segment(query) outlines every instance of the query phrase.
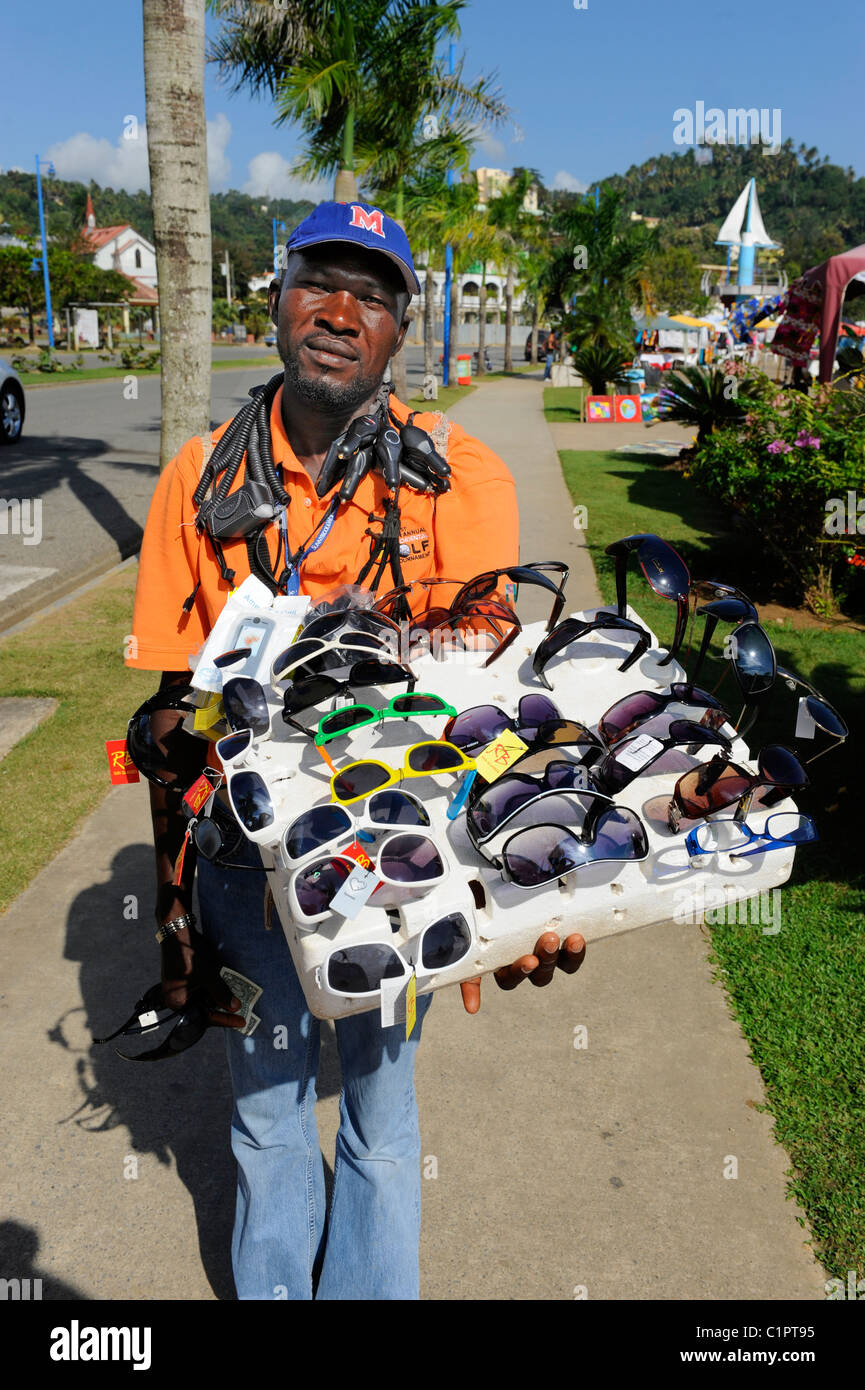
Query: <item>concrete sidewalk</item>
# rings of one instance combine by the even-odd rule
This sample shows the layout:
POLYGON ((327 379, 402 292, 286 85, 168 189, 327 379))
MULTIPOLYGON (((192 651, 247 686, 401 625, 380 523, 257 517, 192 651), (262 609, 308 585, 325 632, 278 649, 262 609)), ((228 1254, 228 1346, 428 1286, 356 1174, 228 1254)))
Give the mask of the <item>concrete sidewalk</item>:
MULTIPOLYGON (((577 977, 562 976, 542 991, 525 982, 511 994, 485 980, 480 1014, 465 1015, 458 990, 440 990, 427 1019, 417 1069, 423 1164, 422 1296, 426 1299, 572 1300, 580 1288, 592 1299, 822 1299, 824 1278, 784 1192, 788 1156, 773 1141, 760 1078, 707 962, 708 942, 699 927, 666 925, 596 942, 577 977)), ((158 950, 152 937, 153 855, 146 788, 114 787, 77 835, 8 911, 3 923, 6 1062, 5 1202, 0 1276, 43 1279, 43 1297, 89 1299, 232 1298, 229 1252, 235 1169, 227 1141, 231 1098, 221 1038, 211 1032, 187 1055, 165 1065, 134 1067, 119 1060, 110 1047, 90 1049, 89 1034, 115 1027, 158 973, 158 950)), ((486 385, 454 408, 453 417, 499 452, 516 475, 523 521, 523 558, 570 558, 569 601, 574 609, 595 601, 594 582, 541 410, 541 383, 512 380, 486 385)), ((332 1168, 339 1082, 333 1029, 324 1023, 317 1112, 323 1153, 332 1168)))

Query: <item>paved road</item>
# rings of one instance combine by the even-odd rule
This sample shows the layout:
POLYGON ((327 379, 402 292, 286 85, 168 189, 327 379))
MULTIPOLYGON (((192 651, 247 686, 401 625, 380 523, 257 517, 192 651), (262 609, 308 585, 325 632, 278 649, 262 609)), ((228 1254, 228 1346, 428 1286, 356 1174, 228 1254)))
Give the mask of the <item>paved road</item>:
MULTIPOLYGON (((124 400, 122 378, 28 390, 25 431, 19 444, 0 450, 0 498, 22 502, 20 527, 11 517, 5 533, 0 533, 0 632, 138 551, 147 511, 157 477, 160 416, 160 379, 141 375, 137 400, 124 400)), ((262 348, 214 349, 214 357, 248 355, 251 368, 224 369, 212 375, 211 421, 214 426, 233 416, 246 399, 250 385, 269 378, 278 367, 263 364, 268 355, 262 348)), ((419 389, 423 373, 423 348, 409 348, 407 356, 408 387, 419 389)), ((493 365, 501 365, 504 353, 493 351, 493 365)))

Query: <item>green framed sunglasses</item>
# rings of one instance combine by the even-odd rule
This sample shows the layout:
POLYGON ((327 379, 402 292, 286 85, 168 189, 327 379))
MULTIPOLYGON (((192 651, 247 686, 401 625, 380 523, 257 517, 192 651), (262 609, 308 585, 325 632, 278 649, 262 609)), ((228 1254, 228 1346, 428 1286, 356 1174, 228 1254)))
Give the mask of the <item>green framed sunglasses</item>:
POLYGON ((406 718, 421 714, 439 716, 454 717, 458 711, 439 696, 431 693, 413 692, 392 697, 384 708, 377 709, 367 704, 353 704, 326 714, 320 719, 315 737, 316 746, 321 746, 331 740, 350 733, 357 729, 377 723, 389 718, 406 718))

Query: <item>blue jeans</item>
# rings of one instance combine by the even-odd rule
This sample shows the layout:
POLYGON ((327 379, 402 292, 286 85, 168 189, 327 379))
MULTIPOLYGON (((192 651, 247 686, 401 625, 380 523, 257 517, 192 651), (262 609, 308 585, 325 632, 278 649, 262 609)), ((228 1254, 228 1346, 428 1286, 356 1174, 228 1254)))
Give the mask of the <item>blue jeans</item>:
MULTIPOLYGON (((432 995, 417 998, 417 1022, 408 1043, 402 1025, 382 1030, 378 1009, 335 1021, 342 1076, 331 1210, 325 1232, 325 1185, 314 1111, 321 1024, 309 1012, 277 914, 268 932, 263 909, 266 873, 220 868, 198 858, 200 925, 227 964, 263 987, 255 1010, 262 1020, 250 1038, 225 1030, 234 1099, 230 1142, 239 1168, 232 1260, 239 1299, 293 1299, 409 1300, 419 1298, 420 1144, 413 1079, 415 1053, 432 995), (313 1265, 323 1255, 320 1278, 313 1295, 313 1265)), ((246 840, 234 858, 261 864, 256 848, 246 840)))
POLYGON ((544 380, 551 379, 551 375, 554 358, 554 353, 547 353, 545 359, 545 367, 544 380))

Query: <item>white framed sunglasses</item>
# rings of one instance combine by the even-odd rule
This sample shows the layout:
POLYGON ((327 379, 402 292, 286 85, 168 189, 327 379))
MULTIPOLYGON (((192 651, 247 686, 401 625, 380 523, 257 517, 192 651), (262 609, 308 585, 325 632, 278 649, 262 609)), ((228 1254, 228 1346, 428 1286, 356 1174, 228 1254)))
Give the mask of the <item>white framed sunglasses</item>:
POLYGON ((315 972, 315 984, 322 993, 337 1002, 359 997, 367 999, 380 995, 383 980, 408 980, 414 972, 420 985, 462 964, 470 953, 475 941, 472 914, 461 909, 440 914, 405 944, 395 944, 389 926, 383 926, 381 940, 359 942, 333 948, 315 972))

